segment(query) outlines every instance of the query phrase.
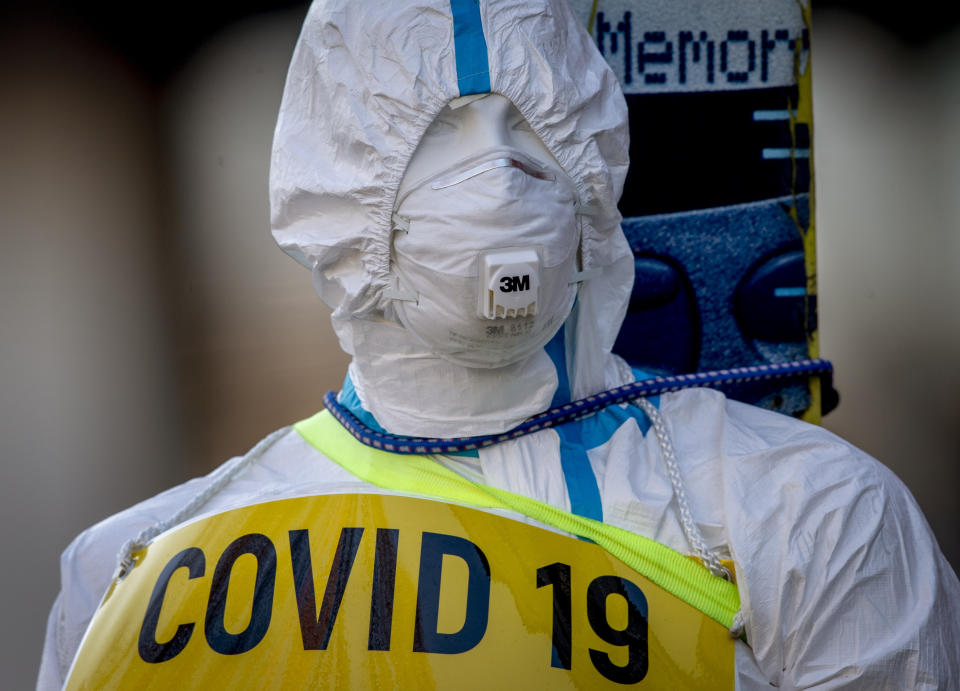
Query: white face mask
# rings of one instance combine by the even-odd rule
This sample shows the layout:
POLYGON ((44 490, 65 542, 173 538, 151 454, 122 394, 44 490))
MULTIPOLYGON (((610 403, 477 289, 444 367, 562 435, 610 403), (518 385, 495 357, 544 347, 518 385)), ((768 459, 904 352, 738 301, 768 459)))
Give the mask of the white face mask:
POLYGON ((547 344, 568 316, 576 295, 575 275, 580 237, 574 184, 530 156, 513 148, 499 147, 469 157, 408 188, 398 200, 392 258, 401 297, 394 304, 401 324, 436 355, 465 367, 494 368, 519 362, 547 344))

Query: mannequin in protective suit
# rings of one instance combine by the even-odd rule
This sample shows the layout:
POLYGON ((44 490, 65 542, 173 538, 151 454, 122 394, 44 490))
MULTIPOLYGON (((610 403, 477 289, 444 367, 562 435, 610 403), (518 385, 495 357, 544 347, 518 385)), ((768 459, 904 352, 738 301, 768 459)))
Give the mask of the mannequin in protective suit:
POLYGON ((389 454, 373 447, 384 433, 429 438, 499 435, 531 416, 642 377, 610 352, 628 301, 633 262, 615 210, 627 164, 627 112, 615 78, 563 1, 378 3, 343 0, 312 6, 293 57, 275 136, 271 175, 272 227, 279 245, 311 270, 318 293, 331 307, 340 344, 353 358, 333 419, 328 412, 271 434, 242 458, 109 518, 77 537, 62 558, 62 589, 50 616, 39 686, 132 683, 370 686, 377 685, 615 685, 643 682, 654 688, 950 688, 959 684, 960 588, 907 489, 883 466, 824 430, 698 389, 604 409, 589 417, 454 454, 389 454))

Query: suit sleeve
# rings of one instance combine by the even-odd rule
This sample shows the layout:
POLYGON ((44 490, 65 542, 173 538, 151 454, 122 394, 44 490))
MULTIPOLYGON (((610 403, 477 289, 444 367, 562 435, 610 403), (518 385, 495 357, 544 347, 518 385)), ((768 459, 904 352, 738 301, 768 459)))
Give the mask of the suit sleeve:
POLYGON ((777 539, 758 549, 752 569, 767 568, 767 584, 748 588, 748 634, 754 654, 769 683, 783 689, 960 689, 960 583, 939 549, 922 512, 902 482, 876 461, 848 447, 848 453, 819 463, 806 463, 807 470, 786 481, 781 491, 779 517, 769 517, 777 539))

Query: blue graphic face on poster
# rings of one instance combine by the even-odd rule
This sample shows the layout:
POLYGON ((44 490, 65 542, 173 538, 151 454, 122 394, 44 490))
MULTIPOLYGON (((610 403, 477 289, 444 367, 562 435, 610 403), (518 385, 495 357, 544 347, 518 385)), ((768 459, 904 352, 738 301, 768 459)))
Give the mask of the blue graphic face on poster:
MULTIPOLYGON (((808 296, 804 239, 813 230, 810 220, 810 129, 798 116, 809 96, 797 83, 809 65, 809 35, 801 5, 794 0, 715 2, 708 0, 576 0, 572 3, 620 80, 630 111, 631 165, 620 206, 624 230, 636 256, 636 278, 630 308, 614 350, 640 369, 666 374, 781 362, 809 357, 807 336, 817 328, 815 295, 808 296)), ((736 398, 796 414, 810 406, 810 395, 802 383, 786 388, 754 383, 733 393, 736 398)))

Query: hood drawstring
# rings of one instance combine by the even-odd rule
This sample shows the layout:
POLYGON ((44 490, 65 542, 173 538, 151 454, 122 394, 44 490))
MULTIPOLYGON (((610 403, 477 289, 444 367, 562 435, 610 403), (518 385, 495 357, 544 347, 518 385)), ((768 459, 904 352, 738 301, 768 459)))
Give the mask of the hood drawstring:
MULTIPOLYGON (((147 546, 154 538, 186 520, 198 512, 236 477, 259 460, 279 439, 291 430, 288 426, 265 437, 244 456, 222 466, 215 474, 211 482, 171 517, 148 526, 123 544, 118 555, 115 579, 119 581, 124 579, 136 565, 134 554, 147 546)), ((644 411, 650 420, 662 453, 680 513, 682 529, 688 542, 696 555, 713 575, 732 582, 732 574, 721 562, 719 558, 708 546, 690 511, 687 495, 669 433, 658 409, 645 398, 640 398, 635 401, 644 411)), ((745 624, 741 610, 737 612, 730 630, 731 637, 738 638, 742 636, 745 624)))
POLYGON ((651 421, 665 462, 680 513, 682 528, 689 544, 693 549, 696 555, 713 574, 732 582, 732 575, 716 555, 708 547, 697 525, 693 520, 678 463, 662 415, 647 399, 641 398, 636 401, 651 421))
POLYGON ((123 580, 136 565, 135 553, 143 549, 157 536, 173 527, 182 523, 195 514, 211 499, 225 488, 234 478, 259 460, 267 450, 275 444, 278 439, 290 431, 288 426, 272 433, 263 439, 244 456, 227 463, 216 471, 210 484, 196 495, 170 518, 153 524, 143 529, 133 538, 128 540, 122 545, 117 561, 116 580, 123 580))
MULTIPOLYGON (((644 397, 635 401, 644 411, 650 420, 662 453, 680 513, 681 525, 687 540, 697 556, 711 573, 733 583, 733 577, 729 569, 723 565, 716 553, 709 549, 699 528, 692 517, 685 488, 670 437, 660 411, 644 397)), ((731 638, 739 638, 744 634, 745 624, 742 608, 735 614, 729 633, 731 638)))

